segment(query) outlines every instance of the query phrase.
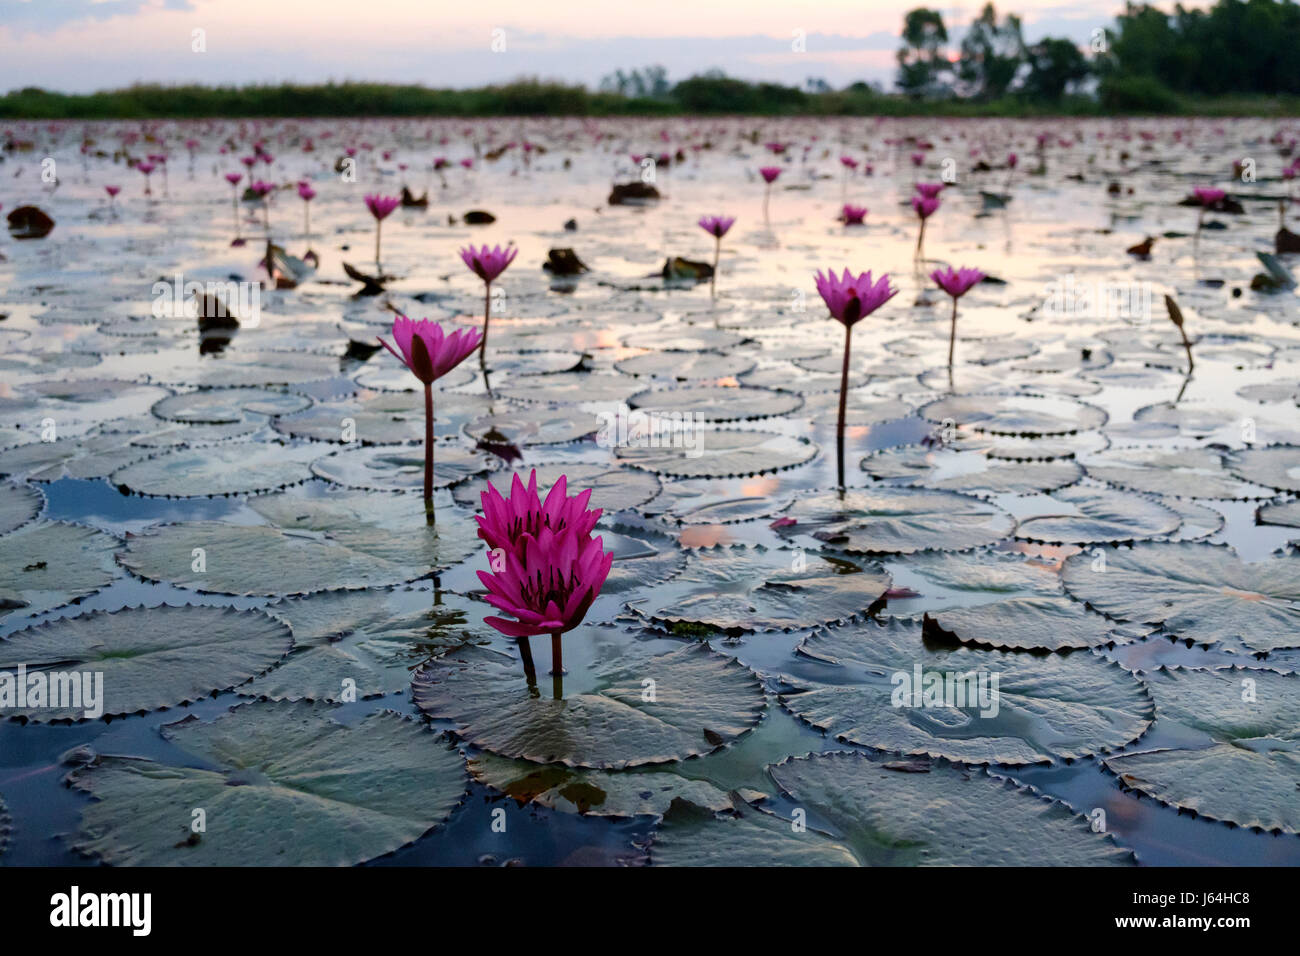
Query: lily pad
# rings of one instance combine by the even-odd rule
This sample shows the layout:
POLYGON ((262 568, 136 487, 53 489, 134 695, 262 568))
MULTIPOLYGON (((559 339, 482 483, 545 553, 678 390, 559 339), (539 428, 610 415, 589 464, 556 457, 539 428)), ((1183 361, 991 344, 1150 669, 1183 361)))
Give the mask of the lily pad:
POLYGON ((1258 510, 1257 517, 1258 523, 1300 528, 1300 499, 1291 501, 1267 505, 1262 507, 1258 510))
POLYGON ((396 851, 445 822, 464 796, 467 781, 462 757, 419 723, 390 712, 373 713, 352 726, 336 721, 328 704, 254 702, 238 706, 210 723, 190 718, 162 727, 164 739, 187 756, 173 765, 139 757, 103 755, 68 775, 69 784, 95 798, 82 812, 81 828, 71 840, 72 847, 111 865, 158 866, 277 866, 289 861, 302 866, 351 865, 396 851), (206 832, 195 834, 191 828, 194 808, 204 809, 206 832))
POLYGON ((480 547, 471 517, 458 509, 443 507, 434 526, 427 525, 421 496, 349 492, 309 499, 281 493, 252 499, 250 505, 270 521, 270 525, 236 525, 219 522, 198 522, 164 525, 130 537, 120 563, 142 577, 201 591, 245 595, 295 595, 335 589, 353 589, 401 584, 428 576, 457 563, 480 547), (195 549, 202 549, 203 565, 199 570, 195 549))
POLYGON ((465 424, 465 433, 480 442, 501 445, 524 446, 571 443, 596 434, 602 428, 602 420, 588 413, 571 409, 548 409, 531 407, 517 411, 508 411, 479 417, 465 424))
POLYGON ((1089 476, 1134 491, 1191 498, 1228 499, 1260 497, 1256 488, 1230 474, 1224 466, 1223 456, 1213 449, 1203 447, 1172 451, 1155 448, 1119 448, 1107 450, 1087 459, 1086 465, 1089 476))
POLYGON ((558 463, 521 467, 511 470, 495 472, 460 484, 451 490, 456 503, 481 511, 481 496, 490 481, 502 494, 506 494, 516 473, 526 483, 535 466, 539 488, 550 488, 562 475, 567 477, 569 491, 592 489, 590 504, 608 514, 645 504, 660 494, 660 482, 654 475, 628 468, 580 463, 558 463))
POLYGON ((1246 480, 1275 489, 1291 492, 1300 492, 1300 446, 1288 445, 1277 445, 1268 447, 1248 449, 1236 452, 1230 458, 1229 466, 1233 473, 1246 480))
POLYGON ((728 422, 766 418, 788 414, 803 405, 803 398, 794 393, 743 386, 733 387, 699 385, 671 389, 643 392, 629 399, 630 406, 648 415, 662 416, 685 415, 689 421, 728 422))
POLYGON ((714 379, 741 376, 755 367, 755 360, 747 356, 712 352, 686 353, 675 351, 654 351, 624 359, 614 364, 617 370, 628 375, 671 378, 677 380, 714 379))
POLYGON ((489 607, 447 592, 408 588, 397 590, 329 591, 287 600, 268 607, 270 613, 291 625, 294 642, 293 652, 279 667, 239 688, 241 694, 280 700, 357 700, 404 692, 409 686, 413 670, 434 655, 469 641, 485 643, 497 633, 481 621, 489 607))
POLYGON ((814 553, 756 548, 698 551, 691 554, 685 570, 673 579, 666 602, 663 596, 639 608, 649 619, 671 623, 689 622, 723 630, 786 630, 845 619, 868 610, 890 588, 890 576, 879 569, 865 569, 849 561, 830 559, 814 553))
POLYGON ((1181 526, 1182 518, 1178 513, 1154 500, 1132 492, 1120 492, 1109 489, 1078 486, 1054 491, 1049 498, 1061 506, 1060 511, 1022 519, 1016 532, 1016 537, 1040 542, 1076 544, 1141 540, 1172 534, 1181 526))
POLYGON ((0 670, 14 671, 23 666, 30 672, 68 672, 84 686, 89 680, 100 687, 99 713, 87 713, 87 700, 80 699, 77 706, 52 706, 53 700, 24 708, 6 708, 4 713, 38 722, 140 713, 185 704, 237 686, 268 670, 288 652, 293 640, 288 626, 259 611, 204 606, 133 608, 56 619, 11 635, 0 643, 0 670))
POLYGON ((168 497, 206 497, 247 494, 276 490, 308 480, 311 476, 310 462, 319 456, 319 449, 311 446, 290 446, 267 442, 243 442, 172 451, 130 465, 114 473, 111 480, 116 484, 138 494, 168 497))
POLYGON ((519 760, 512 760, 485 753, 469 758, 468 769, 475 779, 517 801, 519 805, 535 804, 550 809, 590 816, 621 819, 642 816, 660 819, 677 799, 710 812, 730 808, 731 803, 726 793, 705 781, 691 780, 672 773, 653 771, 605 771, 574 768, 554 764, 542 765, 519 760))
POLYGON ((117 574, 113 555, 122 544, 117 538, 96 529, 59 522, 42 521, 28 524, 0 539, 0 619, 16 608, 34 614, 80 599, 109 584, 117 574))
POLYGON ((633 377, 613 374, 582 372, 565 372, 553 374, 518 376, 496 389, 497 393, 511 400, 552 405, 583 403, 623 403, 644 386, 633 377))
POLYGON ((153 414, 162 419, 190 424, 224 424, 242 422, 248 413, 267 416, 287 414, 301 410, 310 404, 310 399, 302 395, 256 388, 230 388, 226 389, 203 389, 171 396, 153 405, 153 414))
POLYGON ((1021 495, 1049 491, 1071 485, 1083 476, 1083 468, 1069 459, 1042 461, 1008 461, 995 459, 981 451, 941 448, 933 449, 914 445, 887 449, 862 459, 861 469, 877 479, 905 479, 910 484, 941 490, 990 495, 1005 494, 1021 495))
POLYGON ((45 499, 39 489, 31 485, 10 483, 0 483, 0 535, 14 531, 37 517, 44 508, 45 499))
POLYGON ((966 648, 926 648, 920 623, 894 619, 883 622, 870 621, 814 632, 799 645, 798 654, 812 663, 801 665, 792 679, 794 689, 780 697, 784 706, 811 726, 844 742, 907 755, 944 757, 969 763, 1017 765, 1077 758, 1121 748, 1143 734, 1153 719, 1153 707, 1140 682, 1122 667, 1086 652, 1043 657, 966 648), (983 699, 977 698, 975 681, 983 681, 983 699), (957 697, 961 679, 969 696, 957 697), (943 694, 947 683, 954 696, 943 694))
POLYGON ((810 534, 834 548, 859 553, 910 553, 927 550, 962 550, 992 544, 1009 536, 1015 528, 1015 519, 996 506, 973 497, 952 492, 882 487, 871 489, 827 492, 796 500, 786 513, 798 522, 787 530, 793 535, 810 534))
POLYGON ((806 440, 766 431, 709 430, 693 432, 691 444, 674 447, 649 447, 619 446, 614 453, 620 460, 655 473, 687 478, 747 476, 783 470, 805 463, 817 455, 818 446, 806 440))
MULTIPOLYGON (((333 442, 354 441, 363 445, 375 445, 423 442, 425 429, 423 394, 394 392, 381 393, 357 402, 320 404, 301 412, 277 418, 272 424, 276 431, 291 437, 333 442)), ((483 396, 439 392, 434 395, 434 437, 443 438, 457 435, 466 423, 486 413, 492 404, 483 396)))
POLYGON ((918 412, 927 419, 940 424, 948 420, 959 426, 969 426, 977 431, 991 434, 1029 437, 1063 435, 1102 427, 1107 419, 1106 413, 1097 407, 1066 398, 1053 398, 1023 395, 976 394, 942 398, 924 405, 918 412))
POLYGON ((765 703, 759 681, 747 668, 701 644, 638 640, 628 632, 585 626, 563 635, 566 672, 561 691, 541 693, 527 680, 517 652, 469 645, 430 661, 412 680, 413 700, 432 718, 450 720, 464 742, 502 756, 575 767, 617 769, 668 762, 708 753, 750 731, 760 720, 765 703))
POLYGON ((133 445, 133 434, 102 434, 83 438, 60 438, 51 442, 35 441, 13 447, 0 452, 0 474, 36 481, 56 481, 64 477, 83 479, 106 477, 113 472, 150 454, 150 449, 133 445))
POLYGON ((1246 565, 1228 546, 1199 543, 1145 543, 1129 549, 1105 550, 1104 570, 1094 570, 1094 556, 1083 552, 1067 559, 1061 575, 1066 588, 1076 598, 1113 618, 1162 627, 1171 635, 1209 645, 1237 639, 1259 652, 1300 646, 1300 555, 1279 556, 1246 565))
MULTIPOLYGON (((425 450, 422 445, 377 445, 341 450, 318 458, 311 464, 311 471, 320 477, 346 487, 377 490, 419 490, 424 486, 425 450)), ((433 488, 445 488, 487 471, 489 462, 486 456, 453 443, 440 443, 435 446, 433 477, 433 488)))
POLYGON ((1111 836, 1093 832, 1089 821, 1060 803, 983 771, 933 764, 906 773, 858 752, 831 752, 787 759, 769 769, 772 779, 807 816, 824 821, 833 833, 826 835, 810 827, 798 833, 787 818, 748 807, 737 816, 708 819, 699 815, 666 820, 650 848, 651 862, 656 865, 732 866, 811 865, 914 866, 1081 866, 1124 865, 1135 862, 1132 852, 1119 847, 1111 836))
POLYGON ((1114 625, 1101 615, 1090 612, 1080 603, 1061 596, 1040 596, 1019 598, 939 612, 933 616, 940 628, 954 634, 959 641, 967 644, 1005 649, 1060 651, 1066 649, 1104 646, 1115 642, 1114 625))
POLYGON ((1160 720, 1173 720, 1203 735, 1197 746, 1117 755, 1104 761, 1126 788, 1137 790, 1165 803, 1209 818, 1267 830, 1300 834, 1300 805, 1295 796, 1300 783, 1300 677, 1263 670, 1230 668, 1217 670, 1171 669, 1151 674, 1149 682, 1160 720))

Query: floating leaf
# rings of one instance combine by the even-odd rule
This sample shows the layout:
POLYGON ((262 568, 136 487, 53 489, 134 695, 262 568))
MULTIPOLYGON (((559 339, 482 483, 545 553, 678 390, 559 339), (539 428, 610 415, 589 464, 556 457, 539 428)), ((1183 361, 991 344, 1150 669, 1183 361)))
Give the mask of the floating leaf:
POLYGON ((745 808, 738 817, 670 817, 658 831, 650 851, 652 865, 749 866, 794 865, 935 866, 1087 866, 1132 864, 1134 854, 1119 847, 1110 836, 1093 832, 1089 821, 1060 803, 982 771, 935 764, 907 773, 860 753, 834 752, 787 759, 769 769, 772 780, 800 807, 832 829, 832 836, 810 828, 796 833, 786 818, 745 808))
POLYGON ((171 497, 198 497, 257 493, 276 490, 308 480, 311 476, 310 462, 319 456, 320 449, 310 446, 289 446, 266 442, 244 442, 171 451, 128 466, 114 473, 111 480, 116 484, 138 494, 171 497))
POLYGON ((1300 499, 1292 501, 1267 505, 1259 509, 1257 516, 1258 523, 1300 528, 1300 499))
POLYGON ((861 469, 877 479, 910 479, 910 484, 941 490, 992 495, 1003 494, 1029 494, 1049 491, 1073 484, 1083 476, 1083 468, 1072 460, 1034 461, 1000 461, 980 451, 943 448, 934 449, 914 445, 887 449, 862 459, 861 469))
POLYGON ((991 434, 1036 437, 1068 434, 1101 427, 1106 421, 1106 413, 1097 407, 1065 398, 1053 398, 1024 395, 977 394, 942 398, 923 406, 919 411, 922 416, 936 423, 950 421, 959 426, 969 426, 977 431, 991 434))
POLYGON ((793 679, 795 689, 780 699, 793 714, 840 741, 913 756, 940 756, 969 763, 1023 764, 1074 758, 1117 749, 1142 735, 1152 720, 1152 706, 1140 683, 1122 667, 1085 652, 1042 657, 965 648, 929 650, 923 642, 921 624, 894 619, 881 623, 871 621, 815 632, 801 643, 797 653, 814 663, 802 666, 793 679), (970 694, 963 698, 943 696, 945 683, 970 694), (928 702, 932 681, 937 681, 939 696, 928 702), (976 699, 976 681, 983 682, 984 700, 976 699))
POLYGON ((1061 596, 1043 596, 1019 598, 939 612, 933 616, 940 628, 954 634, 960 642, 1002 649, 1040 650, 1058 651, 1066 649, 1102 646, 1115 642, 1114 624, 1098 614, 1091 613, 1080 603, 1061 596))
POLYGON ((83 438, 60 438, 51 442, 35 441, 0 451, 0 474, 37 481, 55 481, 63 477, 83 479, 105 477, 122 467, 145 458, 149 453, 149 449, 132 444, 132 434, 104 434, 83 438))
POLYGON ((1054 491, 1049 499, 1061 506, 1060 511, 1022 519, 1015 536, 1029 540, 1051 543, 1089 543, 1139 540, 1171 534, 1180 527, 1182 519, 1178 513, 1152 499, 1133 493, 1081 486, 1054 491))
POLYGON ((413 679, 413 701, 430 717, 450 720, 466 743, 502 756, 579 767, 618 769, 677 760, 710 752, 722 744, 747 733, 759 720, 766 702, 757 679, 747 668, 701 644, 638 640, 627 632, 582 627, 563 635, 566 672, 558 699, 530 687, 517 653, 469 645, 430 661, 413 679))
POLYGON ((28 524, 0 539, 0 618, 19 606, 27 613, 35 613, 53 608, 81 598, 109 584, 117 574, 113 554, 121 545, 117 538, 96 529, 58 522, 43 521, 28 524))
POLYGON ((1228 499, 1258 497, 1257 490, 1248 483, 1238 480, 1225 469, 1222 455, 1213 449, 1203 447, 1172 451, 1158 448, 1115 448, 1087 458, 1086 466, 1089 476, 1131 490, 1155 494, 1194 498, 1228 499))
POLYGON ((1242 826, 1300 834, 1300 804, 1295 797, 1300 783, 1300 677, 1263 670, 1231 668, 1219 670, 1163 669, 1150 676, 1149 687, 1155 699, 1159 721, 1174 720, 1206 736, 1198 746, 1118 755, 1104 761, 1126 787, 1138 790, 1163 803, 1242 826))
MULTIPOLYGON (((375 445, 424 442, 425 428, 423 394, 398 392, 378 394, 359 402, 319 404, 305 411, 277 418, 273 425, 276 431, 293 437, 334 442, 354 441, 364 445, 375 445)), ((440 392, 434 394, 434 437, 456 436, 466 423, 488 411, 491 405, 484 396, 452 394, 440 392)))
MULTIPOLYGON (((423 486, 425 462, 425 448, 415 445, 378 445, 341 450, 318 458, 311 464, 311 471, 331 482, 353 488, 377 490, 419 490, 423 486)), ((450 443, 436 445, 434 455, 433 488, 444 488, 484 472, 488 467, 487 456, 450 443)))
POLYGON ((38 516, 44 507, 45 499, 41 492, 36 487, 24 484, 0 483, 0 535, 6 534, 15 530, 26 524, 38 516))
POLYGON ((692 442, 665 447, 618 446, 614 453, 620 460, 656 473, 686 478, 746 476, 788 469, 811 460, 818 453, 818 446, 808 441, 766 431, 697 430, 689 433, 692 442))
POLYGON ((452 489, 453 496, 459 504, 481 512, 481 496, 490 481, 503 495, 508 494, 515 474, 526 484, 532 471, 536 469, 539 489, 549 489, 562 475, 566 475, 570 494, 575 489, 592 489, 591 506, 601 508, 608 514, 645 504, 660 493, 660 481, 651 474, 628 468, 578 463, 564 463, 523 466, 512 470, 495 472, 463 483, 452 489))
POLYGON ((961 550, 991 544, 1011 535, 1016 521, 998 507, 979 499, 951 492, 881 487, 865 490, 833 491, 798 499, 787 512, 799 522, 790 531, 796 534, 814 534, 818 539, 840 550, 865 553, 910 553, 926 550, 961 550))
POLYGON ((1233 473, 1246 480, 1283 491, 1300 492, 1300 446, 1288 445, 1276 445, 1267 447, 1247 449, 1233 453, 1229 461, 1229 466, 1233 473))
POLYGON ((157 866, 327 866, 350 865, 391 853, 445 822, 462 798, 467 784, 462 757, 419 723, 390 712, 371 713, 353 727, 335 720, 328 704, 254 702, 238 706, 210 723, 188 718, 161 728, 166 741, 186 755, 173 765, 137 757, 104 755, 69 774, 70 785, 97 798, 83 809, 80 831, 70 840, 74 849, 112 865, 157 866), (206 832, 191 832, 192 812, 197 806, 205 810, 206 832))
POLYGON ((864 569, 851 562, 791 551, 759 549, 730 549, 693 552, 684 571, 673 579, 669 597, 659 597, 639 609, 649 618, 670 623, 691 622, 726 631, 791 629, 844 619, 865 611, 878 601, 890 585, 890 576, 877 569, 864 569))
POLYGON ((666 417, 671 416, 684 416, 686 421, 728 422, 759 419, 787 414, 801 407, 804 399, 794 393, 748 387, 730 387, 700 385, 639 393, 629 400, 629 405, 647 415, 666 417))
POLYGON ((628 375, 672 378, 677 380, 714 379, 740 376, 754 368, 755 360, 749 356, 711 352, 684 353, 679 351, 654 351, 624 359, 614 364, 617 370, 628 375))
POLYGON ((1237 639, 1260 653, 1300 645, 1300 556, 1289 555, 1246 564, 1227 546, 1198 543, 1146 543, 1127 549, 1105 551, 1104 571, 1094 570, 1094 557, 1089 553, 1076 554, 1065 562, 1061 576, 1069 593, 1112 618, 1151 625, 1162 625, 1169 634, 1207 645, 1237 639))
POLYGON ((119 561, 139 576, 207 592, 249 595, 295 595, 325 590, 388 586, 423 578, 455 564, 480 547, 470 516, 453 508, 441 508, 436 525, 426 525, 422 498, 418 496, 350 492, 310 499, 280 493, 251 500, 250 505, 273 523, 269 526, 200 522, 164 525, 130 537, 119 561), (201 571, 195 568, 194 548, 203 548, 204 563, 201 571))
POLYGON ((260 611, 204 606, 133 608, 56 619, 14 634, 0 642, 0 670, 68 673, 83 686, 89 678, 103 690, 97 702, 103 713, 87 713, 88 702, 82 697, 76 706, 53 706, 52 698, 43 706, 6 708, 5 713, 38 722, 131 714, 186 704, 237 686, 268 670, 288 652, 293 641, 288 626, 260 611))
POLYGON ((725 792, 704 781, 692 780, 670 773, 651 771, 605 771, 574 768, 554 764, 542 765, 519 760, 511 760, 485 753, 471 757, 467 764, 474 779, 514 799, 522 806, 532 803, 554 810, 598 817, 623 818, 646 816, 659 819, 677 799, 709 811, 724 810, 732 805, 725 792))
POLYGON ((243 421, 248 413, 271 416, 287 414, 301 410, 310 404, 310 400, 302 395, 255 388, 227 388, 223 389, 203 389, 171 396, 162 400, 153 406, 153 414, 162 419, 192 424, 214 424, 235 423, 243 421))

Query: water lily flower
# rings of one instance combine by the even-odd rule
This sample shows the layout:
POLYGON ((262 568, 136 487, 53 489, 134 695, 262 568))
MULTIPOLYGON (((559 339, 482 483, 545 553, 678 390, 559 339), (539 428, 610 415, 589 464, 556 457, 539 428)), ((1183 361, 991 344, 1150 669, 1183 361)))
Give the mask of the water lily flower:
POLYGON ((922 197, 926 199, 934 199, 938 197, 945 187, 944 183, 914 183, 914 190, 922 197))
POLYGON ((152 195, 150 174, 156 169, 154 162, 144 161, 137 164, 136 168, 145 176, 146 182, 144 193, 147 196, 152 195))
POLYGON ((376 220, 376 235, 375 258, 377 270, 379 268, 380 258, 381 227, 382 221, 396 209, 401 203, 400 197, 384 196, 377 194, 367 194, 364 198, 365 205, 376 220))
POLYGON ((716 280, 720 255, 720 244, 723 237, 735 222, 735 217, 705 216, 698 221, 698 225, 707 232, 715 237, 715 253, 711 278, 711 294, 716 297, 716 280))
POLYGON ((950 374, 953 365, 958 299, 987 276, 979 269, 963 267, 957 271, 949 267, 946 272, 937 269, 931 273, 931 277, 953 300, 950 334, 950 344, 948 356, 948 363, 950 374))
POLYGON ((480 247, 469 246, 460 250, 460 255, 465 265, 485 282, 485 316, 480 355, 480 364, 485 365, 486 345, 489 331, 491 299, 491 284, 508 267, 518 254, 518 249, 508 245, 504 250, 500 245, 490 248, 485 244, 480 247))
POLYGON ((850 204, 845 204, 842 208, 840 220, 846 225, 860 225, 864 224, 864 220, 869 211, 867 207, 863 207, 850 204))
POLYGON ((454 368, 479 346, 481 335, 476 329, 462 328, 448 334, 439 324, 426 319, 414 321, 400 313, 393 321, 392 334, 396 349, 380 336, 378 341, 409 368, 424 386, 425 408, 425 463, 423 491, 427 518, 430 524, 434 519, 432 489, 434 450, 434 427, 432 383, 454 368))
POLYGON ((117 185, 107 185, 104 187, 110 201, 110 208, 114 207, 115 198, 120 191, 121 187, 117 185))
POLYGON ((310 202, 317 194, 315 190, 311 187, 310 183, 304 180, 299 182, 297 188, 298 195, 304 201, 304 235, 310 236, 310 202))
POLYGON ((920 225, 917 244, 914 255, 918 259, 922 257, 923 240, 925 231, 926 221, 939 207, 941 202, 937 195, 928 197, 921 195, 912 197, 911 203, 920 220, 920 225))
POLYGON ((562 673, 562 634, 578 626, 601 590, 612 565, 613 553, 604 551, 602 538, 590 535, 602 511, 586 507, 593 492, 589 489, 571 497, 567 494, 567 476, 561 476, 542 502, 538 490, 535 469, 525 485, 515 474, 508 498, 501 495, 490 481, 481 496, 483 516, 476 516, 480 537, 489 545, 490 570, 477 573, 488 592, 486 602, 516 619, 487 616, 483 621, 502 633, 518 639, 525 670, 531 681, 535 673, 528 639, 534 635, 551 634, 552 673, 556 681, 556 698, 562 673))
POLYGON ((890 287, 888 274, 873 282, 870 270, 854 277, 846 267, 842 276, 837 277, 833 270, 828 270, 828 275, 823 275, 819 269, 816 275, 816 286, 832 317, 846 326, 837 427, 838 474, 840 487, 844 487, 844 438, 852 326, 866 316, 874 312, 895 295, 898 290, 890 287))
POLYGON ((763 205, 764 222, 768 222, 768 212, 771 188, 772 183, 779 177, 782 171, 781 167, 767 166, 759 169, 760 174, 766 183, 763 205))

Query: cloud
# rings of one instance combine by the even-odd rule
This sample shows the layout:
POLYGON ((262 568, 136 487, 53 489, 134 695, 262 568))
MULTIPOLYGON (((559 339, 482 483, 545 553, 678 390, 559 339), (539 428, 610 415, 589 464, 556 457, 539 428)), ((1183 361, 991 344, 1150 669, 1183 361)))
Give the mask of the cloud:
MULTIPOLYGON (((118 17, 133 16, 140 13, 147 7, 156 6, 149 0, 0 0, 0 25, 16 34, 27 33, 52 33, 66 26, 88 21, 104 21, 118 17)), ((164 0, 160 8, 173 11, 193 11, 193 0, 164 0)))

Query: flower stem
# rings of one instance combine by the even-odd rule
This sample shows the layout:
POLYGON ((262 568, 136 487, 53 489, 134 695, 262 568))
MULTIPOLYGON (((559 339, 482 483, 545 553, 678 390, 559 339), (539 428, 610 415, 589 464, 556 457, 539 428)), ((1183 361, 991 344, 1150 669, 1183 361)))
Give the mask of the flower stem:
POLYGON ((377 272, 381 272, 380 261, 380 249, 382 220, 376 219, 376 233, 375 256, 376 268, 377 272))
POLYGON ((851 335, 851 325, 846 324, 846 331, 838 412, 837 435, 838 483, 841 489, 845 487, 844 445, 846 410, 850 355, 851 335))
POLYGON ((483 335, 480 344, 480 362, 481 366, 485 366, 486 347, 488 338, 490 319, 490 309, 491 301, 490 292, 491 284, 489 280, 485 284, 485 315, 483 335))
POLYGON ((948 356, 948 365, 951 370, 954 359, 955 337, 957 314, 957 297, 953 296, 953 306, 951 319, 949 351, 948 356))
POLYGON ((427 524, 432 525, 436 522, 433 500, 434 429, 434 413, 431 383, 425 383, 425 458, 423 492, 427 524))
POLYGON ((563 698, 563 677, 564 673, 562 661, 562 632, 552 632, 551 637, 552 675, 553 679, 553 693, 554 699, 559 700, 563 698))
POLYGON ((717 273, 720 255, 720 248, 721 236, 715 237, 715 254, 713 264, 713 270, 711 276, 711 297, 716 299, 716 283, 717 273))
POLYGON ((517 641, 526 676, 530 684, 536 683, 536 672, 528 636, 517 638, 517 641))

